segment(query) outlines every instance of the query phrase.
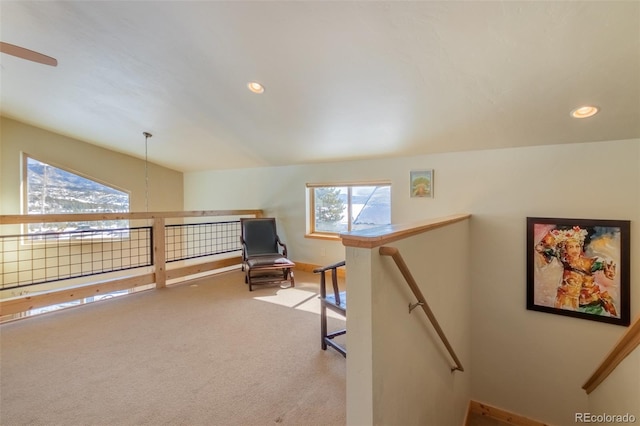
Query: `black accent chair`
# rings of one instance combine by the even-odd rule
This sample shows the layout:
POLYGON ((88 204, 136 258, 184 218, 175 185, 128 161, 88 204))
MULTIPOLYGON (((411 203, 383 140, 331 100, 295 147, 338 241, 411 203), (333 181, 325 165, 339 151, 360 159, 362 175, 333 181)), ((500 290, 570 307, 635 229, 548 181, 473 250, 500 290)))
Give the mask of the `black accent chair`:
POLYGON ((296 286, 292 269, 296 264, 288 259, 286 245, 282 243, 277 233, 275 218, 241 218, 241 231, 242 259, 242 269, 245 273, 245 281, 249 286, 249 290, 253 291, 253 285, 260 284, 269 284, 280 283, 283 288, 296 286))
POLYGON ((346 358, 346 348, 333 340, 335 337, 346 334, 346 328, 344 329, 328 332, 327 321, 327 308, 346 317, 347 303, 345 291, 341 292, 338 287, 337 272, 337 268, 345 266, 346 262, 342 261, 331 265, 313 270, 314 273, 320 273, 320 290, 321 312, 321 346, 323 350, 327 350, 327 346, 331 346, 346 358), (327 295, 326 280, 326 273, 331 270, 331 281, 333 293, 327 295))

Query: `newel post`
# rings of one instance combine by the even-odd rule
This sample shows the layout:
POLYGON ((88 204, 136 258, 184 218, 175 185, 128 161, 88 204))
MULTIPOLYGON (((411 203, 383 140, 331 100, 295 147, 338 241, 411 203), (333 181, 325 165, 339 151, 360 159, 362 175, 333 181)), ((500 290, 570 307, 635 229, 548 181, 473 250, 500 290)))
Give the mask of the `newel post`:
POLYGON ((153 220, 153 241, 154 267, 156 288, 162 288, 166 287, 166 266, 165 243, 165 219, 162 217, 155 217, 153 220))

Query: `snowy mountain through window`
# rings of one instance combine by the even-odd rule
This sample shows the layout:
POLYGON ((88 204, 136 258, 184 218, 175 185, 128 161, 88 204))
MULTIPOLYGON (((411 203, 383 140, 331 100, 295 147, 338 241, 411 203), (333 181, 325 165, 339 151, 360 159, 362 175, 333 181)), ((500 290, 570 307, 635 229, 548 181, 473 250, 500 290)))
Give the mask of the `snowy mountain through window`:
MULTIPOLYGON (((129 212, 129 194, 70 172, 28 157, 26 161, 27 175, 27 214, 33 214, 105 213, 129 212)), ((84 223, 74 222, 39 224, 30 224, 29 233, 54 232, 88 229, 111 229, 129 226, 127 220, 121 221, 107 221, 84 223)))

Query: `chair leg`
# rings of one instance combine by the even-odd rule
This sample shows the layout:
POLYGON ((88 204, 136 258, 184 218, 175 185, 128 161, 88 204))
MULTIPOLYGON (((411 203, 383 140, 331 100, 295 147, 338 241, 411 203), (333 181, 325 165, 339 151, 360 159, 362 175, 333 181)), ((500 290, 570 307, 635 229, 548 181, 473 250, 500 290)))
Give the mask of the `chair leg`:
POLYGON ((249 291, 252 291, 252 286, 251 273, 249 268, 247 268, 246 273, 245 280, 249 287, 249 291))
POLYGON ((261 284, 280 284, 281 288, 286 288, 295 287, 295 282, 294 273, 291 266, 283 268, 279 265, 275 269, 269 266, 266 267, 260 266, 253 268, 246 264, 245 275, 245 282, 249 287, 249 291, 253 290, 254 279, 256 285, 261 284))
POLYGON ((338 336, 346 334, 346 329, 344 329, 328 334, 325 339, 325 343, 331 346, 346 358, 346 349, 341 345, 333 341, 334 338, 338 336))
POLYGON ((327 348, 326 340, 327 332, 327 316, 326 307, 324 303, 324 300, 321 300, 321 348, 324 350, 328 349, 327 348))
POLYGON ((281 285, 281 288, 290 288, 295 287, 295 283, 293 271, 289 268, 283 268, 282 270, 283 276, 283 280, 285 281, 289 281, 290 283, 288 286, 284 284, 281 285))

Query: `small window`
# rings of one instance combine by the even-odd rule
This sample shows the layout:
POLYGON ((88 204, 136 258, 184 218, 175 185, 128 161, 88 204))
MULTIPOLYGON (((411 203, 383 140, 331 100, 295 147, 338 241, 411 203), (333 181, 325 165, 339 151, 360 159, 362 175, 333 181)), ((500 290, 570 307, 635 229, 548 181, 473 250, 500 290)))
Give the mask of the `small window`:
MULTIPOLYGON (((128 193, 122 191, 87 178, 53 166, 25 155, 26 196, 25 201, 27 214, 56 214, 120 212, 129 212, 130 201, 128 193)), ((128 220, 119 221, 87 222, 68 222, 33 224, 29 224, 28 233, 57 232, 96 229, 115 229, 128 227, 128 220)))
POLYGON ((346 232, 359 230, 391 224, 391 184, 386 183, 377 183, 339 184, 334 185, 318 184, 307 184, 310 203, 309 214, 310 234, 326 234, 332 236, 346 232))

